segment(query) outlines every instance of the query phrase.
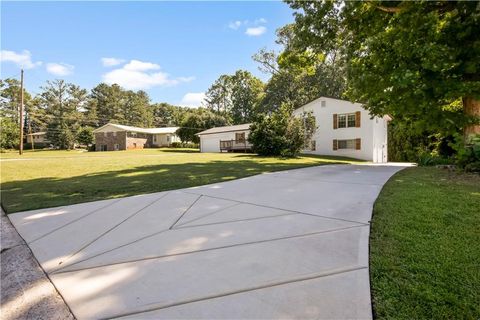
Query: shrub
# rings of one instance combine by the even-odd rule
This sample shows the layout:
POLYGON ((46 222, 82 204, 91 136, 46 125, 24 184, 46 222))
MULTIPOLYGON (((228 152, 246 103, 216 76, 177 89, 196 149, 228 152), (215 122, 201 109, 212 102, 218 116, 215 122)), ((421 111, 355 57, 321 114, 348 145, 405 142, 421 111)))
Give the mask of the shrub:
POLYGON ((452 148, 456 151, 456 162, 458 166, 462 168, 466 171, 473 172, 480 172, 480 135, 476 135, 471 138, 466 143, 461 135, 455 135, 455 143, 451 144, 452 148))
MULTIPOLYGON (((41 142, 35 142, 34 147, 36 149, 43 149, 48 147, 49 145, 47 143, 41 142)), ((24 146, 24 150, 32 149, 32 144, 30 143, 24 143, 23 148, 24 146)))
POLYGON ((172 148, 199 148, 199 144, 190 142, 172 142, 170 146, 172 148))
POLYGON ((450 145, 454 138, 449 134, 436 132, 419 126, 414 121, 410 120, 395 119, 388 124, 388 151, 389 161, 401 161, 414 162, 421 161, 428 153, 435 158, 450 158, 455 152, 450 145))
POLYGON ((467 172, 480 172, 480 161, 475 161, 477 162, 468 163, 470 164, 465 165, 464 170, 467 172))
POLYGON ((423 166, 447 165, 450 164, 454 163, 454 161, 452 158, 448 158, 436 155, 429 152, 424 152, 419 155, 418 160, 418 165, 423 166))
POLYGON ((294 157, 298 155, 303 147, 310 139, 315 129, 314 125, 313 116, 305 114, 303 118, 296 117, 292 116, 292 107, 284 103, 280 108, 269 115, 260 115, 252 124, 250 128, 249 142, 253 144, 253 151, 264 156, 271 156, 294 157))

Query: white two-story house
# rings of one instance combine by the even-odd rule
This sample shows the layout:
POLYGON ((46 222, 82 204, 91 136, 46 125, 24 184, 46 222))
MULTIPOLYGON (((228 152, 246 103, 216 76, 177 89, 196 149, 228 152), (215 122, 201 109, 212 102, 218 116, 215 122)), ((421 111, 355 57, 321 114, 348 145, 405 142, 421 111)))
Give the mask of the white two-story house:
MULTIPOLYGON (((387 123, 391 120, 389 116, 379 117, 372 117, 367 110, 363 108, 362 104, 328 97, 321 97, 293 111, 293 116, 300 116, 305 112, 311 112, 315 118, 316 124, 316 130, 307 149, 303 153, 323 155, 342 156, 365 160, 379 163, 386 162, 388 158, 387 147, 387 123)), ((209 129, 197 134, 200 138, 200 152, 241 151, 250 151, 252 146, 248 141, 250 123, 240 125, 228 126, 209 129)))
POLYGON ((308 149, 304 150, 304 153, 350 157, 379 163, 386 162, 388 158, 387 141, 387 127, 388 123, 391 119, 387 116, 381 117, 371 116, 368 111, 362 107, 362 104, 328 97, 321 97, 295 110, 293 114, 299 116, 306 112, 311 112, 315 118, 316 122, 316 130, 312 138, 311 144, 308 149))

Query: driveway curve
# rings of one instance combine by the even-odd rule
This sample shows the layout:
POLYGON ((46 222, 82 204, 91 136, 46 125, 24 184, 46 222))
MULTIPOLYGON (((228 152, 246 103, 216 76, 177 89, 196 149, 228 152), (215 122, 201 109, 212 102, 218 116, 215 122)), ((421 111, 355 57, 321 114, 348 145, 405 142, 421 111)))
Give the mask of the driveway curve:
POLYGON ((402 167, 365 165, 327 165, 265 174, 216 184, 118 199, 16 213, 9 217, 77 318, 82 319, 120 318, 125 319, 276 319, 280 318, 303 319, 368 319, 372 318, 368 264, 369 223, 373 205, 384 183, 402 167))

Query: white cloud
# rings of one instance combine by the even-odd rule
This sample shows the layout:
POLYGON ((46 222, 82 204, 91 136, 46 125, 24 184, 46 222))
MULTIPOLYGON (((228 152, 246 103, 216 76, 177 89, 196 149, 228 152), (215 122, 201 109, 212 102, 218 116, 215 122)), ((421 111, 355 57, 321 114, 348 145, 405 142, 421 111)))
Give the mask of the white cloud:
POLYGON ((160 66, 157 64, 136 60, 132 60, 120 68, 112 70, 103 75, 103 81, 108 84, 117 84, 126 89, 137 90, 144 89, 148 89, 155 86, 170 86, 185 82, 189 82, 195 79, 194 77, 187 77, 171 78, 168 73, 159 71, 155 72, 150 72, 153 70, 159 70, 160 66))
POLYGON ((206 97, 204 92, 200 92, 198 93, 188 93, 184 95, 180 103, 183 106, 195 108, 201 106, 201 105, 205 98, 206 97))
POLYGON ((251 27, 246 29, 245 34, 247 34, 249 36, 259 36, 265 33, 267 29, 263 26, 260 26, 256 27, 251 27))
POLYGON ((195 78, 194 76, 190 76, 188 77, 178 77, 177 80, 181 82, 190 82, 196 79, 195 78))
POLYGON ((41 61, 33 62, 31 57, 31 53, 27 50, 18 53, 13 51, 4 50, 0 50, 0 61, 3 62, 12 62, 16 64, 21 68, 30 69, 41 65, 42 63, 41 61))
POLYGON ((103 66, 108 67, 115 66, 121 64, 126 61, 124 59, 120 59, 111 57, 109 58, 101 58, 101 59, 103 66))
POLYGON ((126 64, 123 68, 126 70, 135 71, 139 71, 156 70, 160 69, 160 65, 148 62, 144 62, 137 60, 131 60, 130 62, 126 64))
POLYGON ((259 24, 263 24, 267 23, 267 20, 264 18, 258 18, 260 19, 256 19, 254 23, 257 25, 259 24))
POLYGON ((237 30, 241 27, 242 23, 243 22, 238 20, 236 21, 230 22, 228 26, 230 29, 237 30))
POLYGON ((234 30, 238 30, 241 28, 245 27, 245 34, 249 35, 250 36, 259 36, 263 34, 267 31, 267 28, 263 25, 267 23, 267 20, 264 18, 259 18, 252 21, 250 20, 243 20, 245 21, 238 20, 230 22, 228 26, 229 28, 234 30))
POLYGON ((66 76, 72 74, 74 70, 74 66, 68 64, 62 63, 47 63, 46 68, 47 72, 57 76, 66 76))

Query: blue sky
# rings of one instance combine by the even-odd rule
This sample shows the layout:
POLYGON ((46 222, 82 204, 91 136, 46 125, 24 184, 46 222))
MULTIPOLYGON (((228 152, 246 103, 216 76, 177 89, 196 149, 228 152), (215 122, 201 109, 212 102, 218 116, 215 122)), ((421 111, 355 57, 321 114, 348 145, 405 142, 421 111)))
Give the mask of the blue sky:
POLYGON ((1 1, 1 78, 19 74, 21 64, 25 67, 26 88, 31 92, 38 93, 46 80, 60 78, 88 89, 103 81, 109 83, 116 82, 129 89, 142 89, 148 92, 153 102, 166 102, 174 104, 195 105, 202 95, 219 75, 245 69, 266 81, 266 76, 259 71, 251 56, 263 47, 275 49, 275 29, 293 21, 292 10, 283 2, 64 2, 9 2, 1 1))

